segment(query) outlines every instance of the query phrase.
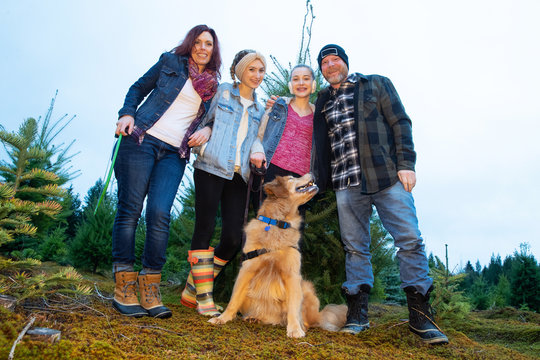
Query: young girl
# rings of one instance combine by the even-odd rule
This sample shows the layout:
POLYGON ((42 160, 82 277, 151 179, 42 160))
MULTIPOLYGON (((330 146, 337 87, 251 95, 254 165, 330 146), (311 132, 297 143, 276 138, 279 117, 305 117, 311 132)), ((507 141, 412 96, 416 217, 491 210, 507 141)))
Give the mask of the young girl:
MULTIPOLYGON (((220 315, 213 302, 213 283, 214 279, 227 262, 231 260, 241 246, 243 218, 246 200, 247 184, 250 172, 249 162, 253 163, 256 167, 261 167, 265 158, 261 142, 257 137, 260 121, 264 113, 264 107, 257 102, 255 90, 261 83, 265 75, 266 63, 263 55, 253 50, 242 50, 235 56, 231 68, 231 76, 240 80, 240 83, 224 83, 220 85, 201 126, 204 131, 211 132, 210 140, 201 147, 194 165, 195 198, 195 227, 188 259, 192 266, 181 300, 182 304, 189 307, 197 307, 198 313, 210 316, 220 315), (215 216, 221 202, 222 228, 220 242, 215 250, 209 246, 215 226, 215 216)), ((203 145, 202 141, 195 145, 203 145)))
POLYGON ((289 86, 289 91, 295 96, 291 98, 279 98, 265 114, 262 120, 258 136, 262 141, 265 152, 266 161, 269 163, 264 182, 272 181, 277 176, 291 176, 300 177, 310 171, 310 165, 312 142, 314 104, 309 103, 309 97, 315 90, 316 85, 313 71, 309 66, 301 64, 292 68, 289 86))

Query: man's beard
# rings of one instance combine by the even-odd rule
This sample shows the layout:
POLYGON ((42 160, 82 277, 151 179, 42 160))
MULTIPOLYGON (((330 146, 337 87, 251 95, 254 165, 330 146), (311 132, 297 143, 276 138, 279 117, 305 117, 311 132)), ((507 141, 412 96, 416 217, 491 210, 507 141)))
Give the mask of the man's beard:
POLYGON ((347 70, 343 69, 340 72, 326 79, 331 85, 336 85, 340 84, 347 78, 348 72, 347 70))

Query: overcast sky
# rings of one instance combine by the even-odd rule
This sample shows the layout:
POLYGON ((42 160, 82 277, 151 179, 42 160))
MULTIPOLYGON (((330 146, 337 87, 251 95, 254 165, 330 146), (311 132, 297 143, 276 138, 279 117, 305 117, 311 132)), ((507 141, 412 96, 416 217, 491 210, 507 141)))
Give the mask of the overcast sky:
MULTIPOLYGON (((528 242, 535 257, 539 259, 540 190, 538 185, 540 152, 538 142, 540 115, 539 99, 540 65, 540 2, 536 0, 461 0, 446 2, 423 0, 411 1, 313 0, 315 16, 311 46, 313 59, 326 43, 339 43, 348 53, 351 72, 387 75, 393 82, 413 122, 413 133, 417 154, 417 185, 414 191, 420 225, 428 251, 444 259, 444 244, 448 244, 451 271, 464 266, 467 260, 487 264, 493 252, 504 257, 518 249, 521 242, 528 242)), ((161 53, 175 47, 193 25, 204 23, 215 28, 222 46, 224 81, 230 81, 228 69, 235 53, 243 48, 252 48, 276 57, 283 65, 296 60, 305 8, 305 0, 254 1, 250 0, 164 1, 138 1, 6 0, 0 9, 0 94, 2 114, 0 122, 7 130, 16 130, 24 118, 44 115, 54 94, 59 89, 53 120, 66 113, 77 117, 62 134, 62 141, 77 140, 72 149, 80 152, 73 165, 83 174, 72 183, 82 198, 99 177, 103 177, 114 141, 113 134, 118 110, 130 85, 156 62, 161 53)))

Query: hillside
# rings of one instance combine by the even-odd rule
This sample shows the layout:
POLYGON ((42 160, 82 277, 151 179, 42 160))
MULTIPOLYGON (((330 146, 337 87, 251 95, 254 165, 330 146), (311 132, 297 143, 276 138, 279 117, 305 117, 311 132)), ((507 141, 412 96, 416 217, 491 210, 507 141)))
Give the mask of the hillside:
MULTIPOLYGON (((19 304, 14 313, 0 307, 0 359, 6 359, 15 340, 31 316, 37 317, 34 326, 54 328, 62 331, 62 340, 52 345, 32 340, 27 336, 16 346, 15 359, 237 359, 257 358, 274 359, 469 359, 536 359, 540 353, 540 314, 507 309, 472 313, 462 324, 443 324, 450 341, 449 345, 436 347, 425 345, 408 331, 406 322, 407 312, 406 307, 370 303, 370 317, 372 329, 358 336, 327 332, 319 329, 310 329, 304 339, 288 339, 284 328, 243 322, 238 320, 219 327, 210 324, 194 310, 177 305, 181 288, 172 285, 163 287, 165 303, 171 307, 174 316, 170 319, 162 320, 150 318, 133 319, 124 317, 115 312, 110 305, 110 301, 96 294, 75 300, 62 296, 52 297, 48 302, 36 301, 19 304)), ((95 276, 85 276, 88 283, 97 286, 103 296, 108 297, 112 293, 113 283, 107 277, 95 276)))

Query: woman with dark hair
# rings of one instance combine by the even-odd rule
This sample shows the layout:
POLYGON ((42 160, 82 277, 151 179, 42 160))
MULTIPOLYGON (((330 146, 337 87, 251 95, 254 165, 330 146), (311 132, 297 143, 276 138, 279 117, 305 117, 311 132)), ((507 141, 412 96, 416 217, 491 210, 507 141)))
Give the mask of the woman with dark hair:
POLYGON ((250 172, 250 162, 260 169, 264 160, 264 150, 257 135, 261 118, 264 113, 264 107, 258 103, 255 90, 262 82, 266 69, 266 63, 263 55, 253 50, 242 50, 235 56, 231 68, 231 75, 233 79, 237 78, 240 82, 224 83, 220 85, 201 126, 212 132, 210 140, 199 149, 195 149, 199 154, 194 164, 195 200, 195 227, 188 259, 192 266, 180 302, 186 306, 196 308, 200 314, 211 316, 221 315, 213 302, 213 282, 226 263, 232 259, 241 246, 243 218, 246 203, 247 183, 250 172), (214 250, 209 244, 215 228, 215 216, 221 203, 222 225, 220 243, 214 250))
POLYGON ((221 62, 218 39, 213 29, 205 25, 198 25, 190 30, 181 44, 170 52, 162 54, 157 63, 131 86, 125 98, 124 105, 120 110, 115 134, 125 136, 120 145, 114 169, 118 185, 118 207, 113 229, 113 242, 112 253, 115 284, 114 308, 124 315, 137 317, 145 315, 160 318, 169 318, 173 313, 162 304, 159 288, 169 234, 170 211, 190 153, 190 147, 202 144, 209 140, 210 132, 208 128, 196 131, 217 89, 221 62), (134 272, 135 232, 146 197, 146 237, 142 259, 142 272, 134 272), (137 297, 137 282, 140 293, 140 303, 137 297), (147 99, 138 107, 147 95, 147 99))

